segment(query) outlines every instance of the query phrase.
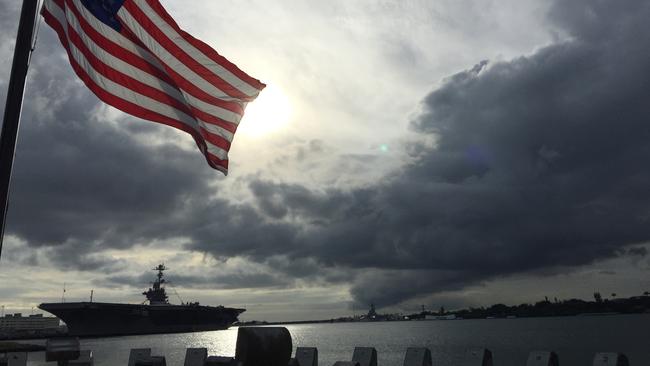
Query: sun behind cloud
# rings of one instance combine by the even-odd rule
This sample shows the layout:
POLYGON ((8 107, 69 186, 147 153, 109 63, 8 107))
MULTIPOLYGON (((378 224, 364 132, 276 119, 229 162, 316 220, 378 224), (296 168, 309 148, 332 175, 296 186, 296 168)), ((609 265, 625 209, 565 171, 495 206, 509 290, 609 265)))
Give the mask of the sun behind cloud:
POLYGON ((260 94, 258 98, 247 106, 244 116, 240 123, 238 130, 238 134, 245 135, 249 137, 261 137, 282 130, 289 122, 292 110, 290 101, 286 94, 278 87, 271 84, 266 87, 260 94))

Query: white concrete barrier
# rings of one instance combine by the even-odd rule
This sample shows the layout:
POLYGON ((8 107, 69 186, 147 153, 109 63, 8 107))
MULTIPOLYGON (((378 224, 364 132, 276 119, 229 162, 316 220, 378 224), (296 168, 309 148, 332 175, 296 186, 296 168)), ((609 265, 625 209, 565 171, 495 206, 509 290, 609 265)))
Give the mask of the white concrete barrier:
POLYGON ((404 361, 403 366, 432 366, 432 360, 431 351, 427 348, 418 348, 412 347, 407 349, 404 361))
POLYGON ((556 353, 551 351, 535 351, 530 353, 527 361, 526 366, 559 366, 559 362, 558 357, 556 353))
POLYGON ((471 349, 466 352, 462 365, 465 366, 493 366, 492 353, 489 349, 471 349))
POLYGON ((185 361, 184 362, 184 366, 203 366, 208 356, 206 348, 188 348, 186 351, 185 361))
POLYGON ((296 350, 296 354, 295 359, 297 362, 298 366, 318 366, 318 352, 317 348, 307 347, 298 347, 296 350))
POLYGON ((593 366, 629 366, 629 361, 627 357, 623 354, 619 353, 597 353, 594 358, 593 362, 593 366))
POLYGON ((147 348, 143 349, 131 349, 129 357, 128 366, 135 366, 138 361, 148 360, 151 356, 151 350, 150 348, 147 348))
POLYGON ((352 360, 354 362, 358 362, 360 366, 377 366, 377 352, 375 348, 371 347, 356 347, 354 350, 352 360))

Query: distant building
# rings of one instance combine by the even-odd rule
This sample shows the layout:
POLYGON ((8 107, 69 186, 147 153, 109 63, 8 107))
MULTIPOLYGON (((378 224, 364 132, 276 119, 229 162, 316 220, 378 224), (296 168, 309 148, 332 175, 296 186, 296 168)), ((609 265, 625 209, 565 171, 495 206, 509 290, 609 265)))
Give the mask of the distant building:
POLYGON ((457 318, 455 314, 450 314, 446 315, 427 315, 425 316, 425 320, 453 320, 457 319, 457 318))
POLYGON ((21 313, 14 314, 8 314, 4 317, 0 317, 0 330, 34 330, 57 329, 60 325, 60 319, 53 317, 45 317, 41 314, 26 316, 28 317, 23 317, 21 313))

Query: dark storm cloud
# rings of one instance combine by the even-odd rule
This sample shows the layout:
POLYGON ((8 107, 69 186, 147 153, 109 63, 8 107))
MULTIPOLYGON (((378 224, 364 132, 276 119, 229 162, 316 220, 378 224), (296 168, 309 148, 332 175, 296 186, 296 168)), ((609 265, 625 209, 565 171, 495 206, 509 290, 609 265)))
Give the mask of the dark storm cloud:
POLYGON ((11 2, 8 1, 0 3, 0 28, 2 29, 2 33, 0 33, 0 37, 3 39, 8 39, 15 38, 18 25, 18 20, 21 3, 17 2, 11 2))
POLYGON ((649 37, 642 30, 645 25, 650 7, 650 3, 640 0, 624 0, 615 2, 604 0, 581 1, 563 0, 557 0, 556 5, 551 10, 549 18, 578 39, 596 43, 605 43, 621 41, 625 41, 628 47, 634 48, 634 43, 641 47, 642 43, 634 41, 649 37), (635 33, 638 38, 634 40, 628 38, 635 33))
POLYGON ((26 94, 12 182, 7 232, 25 240, 32 247, 50 247, 45 253, 62 268, 77 269, 116 269, 121 264, 99 252, 111 248, 129 248, 137 242, 185 235, 182 218, 196 201, 216 192, 207 185, 220 179, 217 172, 207 169, 202 157, 187 139, 189 151, 170 144, 146 144, 139 140, 169 133, 163 127, 127 118, 116 125, 97 115, 98 100, 76 80, 52 31, 42 30, 38 47, 33 59, 31 73, 26 94), (176 217, 181 217, 177 226, 172 224, 176 217))
POLYGON ((617 273, 616 271, 606 270, 602 270, 604 271, 599 271, 599 274, 612 276, 617 275, 617 273))
POLYGON ((296 160, 300 161, 304 160, 311 155, 316 154, 320 154, 324 153, 325 149, 323 141, 319 140, 311 140, 303 146, 299 146, 296 150, 296 157, 295 155, 296 160))
MULTIPOLYGON (((292 280, 281 274, 268 272, 264 273, 259 272, 257 273, 229 273, 211 276, 173 274, 167 282, 173 286, 177 286, 181 288, 228 289, 281 288, 285 288, 292 284, 292 280)), ((151 282, 152 278, 151 273, 144 273, 138 276, 129 276, 119 275, 111 276, 95 281, 95 285, 110 287, 117 285, 123 285, 137 288, 141 288, 145 284, 151 282)))
MULTIPOLYGON (((18 22, 14 19, 17 19, 18 13, 15 2, 10 2, 0 2, 0 40, 1 50, 7 45, 13 45, 15 41, 15 34, 18 27, 18 22)), ((0 105, 0 112, 4 114, 4 105, 6 98, 6 91, 8 84, 10 72, 10 68, 6 65, 11 65, 13 53, 13 46, 4 52, 0 53, 0 61, 5 66, 0 71, 0 98, 2 105, 0 105)))
MULTIPOLYGON (((414 131, 435 137, 435 147, 412 147, 416 160, 382 183, 363 189, 314 191, 298 185, 260 181, 250 183, 261 213, 269 220, 293 228, 293 242, 268 236, 264 248, 272 247, 291 258, 313 257, 322 265, 366 269, 369 274, 355 277, 352 294, 361 303, 393 304, 420 295, 461 288, 495 277, 556 267, 568 268, 619 255, 623 247, 650 240, 649 211, 650 147, 650 74, 646 71, 650 56, 650 38, 644 22, 650 15, 649 5, 644 2, 567 2, 558 2, 552 12, 555 21, 574 36, 573 40, 543 48, 533 55, 491 65, 483 64, 453 76, 424 100, 424 113, 413 122, 414 131)), ((266 253, 255 249, 246 253, 260 261, 266 253)), ((207 245, 193 246, 211 252, 207 245)))
POLYGON ((418 270, 368 270, 355 281, 351 289, 351 294, 355 300, 355 306, 363 308, 372 303, 379 305, 392 305, 411 298, 416 294, 428 294, 459 290, 472 283, 483 278, 471 270, 464 271, 418 270))
POLYGON ((632 247, 634 248, 629 248, 625 253, 629 256, 642 257, 646 257, 648 254, 648 249, 645 247, 632 247))
MULTIPOLYGON (((41 57, 35 57, 37 76, 29 86, 14 176, 8 230, 34 247, 45 247, 49 259, 69 269, 117 269, 121 264, 102 254, 102 250, 179 237, 190 240, 187 247, 223 259, 239 256, 264 265, 269 271, 224 275, 216 278, 187 276, 176 279, 187 286, 260 287, 291 286, 296 279, 318 283, 351 283, 356 302, 388 305, 424 295, 465 288, 499 276, 558 267, 571 267, 619 255, 626 246, 650 241, 650 169, 650 73, 650 37, 643 20, 650 16, 649 5, 644 2, 558 1, 551 18, 575 39, 547 47, 530 56, 493 64, 483 64, 449 78, 423 101, 423 112, 413 123, 414 131, 435 141, 433 147, 424 143, 408 146, 413 160, 375 184, 348 190, 331 188, 315 189, 300 185, 249 178, 253 204, 215 199, 218 173, 209 170, 199 153, 167 144, 142 144, 142 136, 172 132, 127 117, 118 128, 94 114, 98 102, 73 77, 51 32, 42 32, 41 57)), ((295 155, 298 160, 322 154, 325 144, 316 140, 295 155)), ((140 286, 151 279, 147 277, 111 277, 112 283, 140 286)), ((379 163, 372 159, 359 159, 367 166, 379 163)))
POLYGON ((128 268, 126 262, 101 253, 102 248, 98 248, 94 245, 87 242, 81 242, 74 240, 45 250, 44 255, 51 261, 55 263, 58 268, 65 270, 72 270, 91 271, 105 273, 114 273, 128 268))

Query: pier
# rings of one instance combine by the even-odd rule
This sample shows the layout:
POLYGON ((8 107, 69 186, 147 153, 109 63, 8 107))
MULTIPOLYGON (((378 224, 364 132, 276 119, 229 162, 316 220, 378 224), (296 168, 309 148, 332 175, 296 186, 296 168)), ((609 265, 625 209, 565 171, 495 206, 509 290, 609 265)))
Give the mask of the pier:
MULTIPOLYGON (((281 327, 241 327, 238 331, 235 356, 209 355, 206 348, 187 348, 183 365, 169 365, 172 366, 318 366, 318 347, 297 347, 294 354, 292 339, 288 329, 281 327)), ((47 341, 45 352, 48 365, 67 366, 95 366, 92 350, 81 350, 79 338, 67 338, 54 338, 47 341)), ((376 348, 357 346, 349 358, 335 362, 333 366, 383 366, 378 363, 378 354, 376 348)), ((148 348, 130 350, 129 360, 125 359, 123 364, 113 366, 167 366, 165 355, 152 355, 152 350, 148 348)), ((432 366, 432 350, 421 347, 413 347, 405 350, 402 366, 432 366)), ((468 349, 459 366, 494 366, 492 352, 488 349, 468 349)), ((553 350, 531 351, 524 366, 560 366, 560 357, 553 350)), ((618 353, 605 352, 595 354, 591 366, 629 366, 628 358, 624 354, 618 353)), ((0 353, 0 366, 26 366, 28 353, 24 352, 0 353)))

